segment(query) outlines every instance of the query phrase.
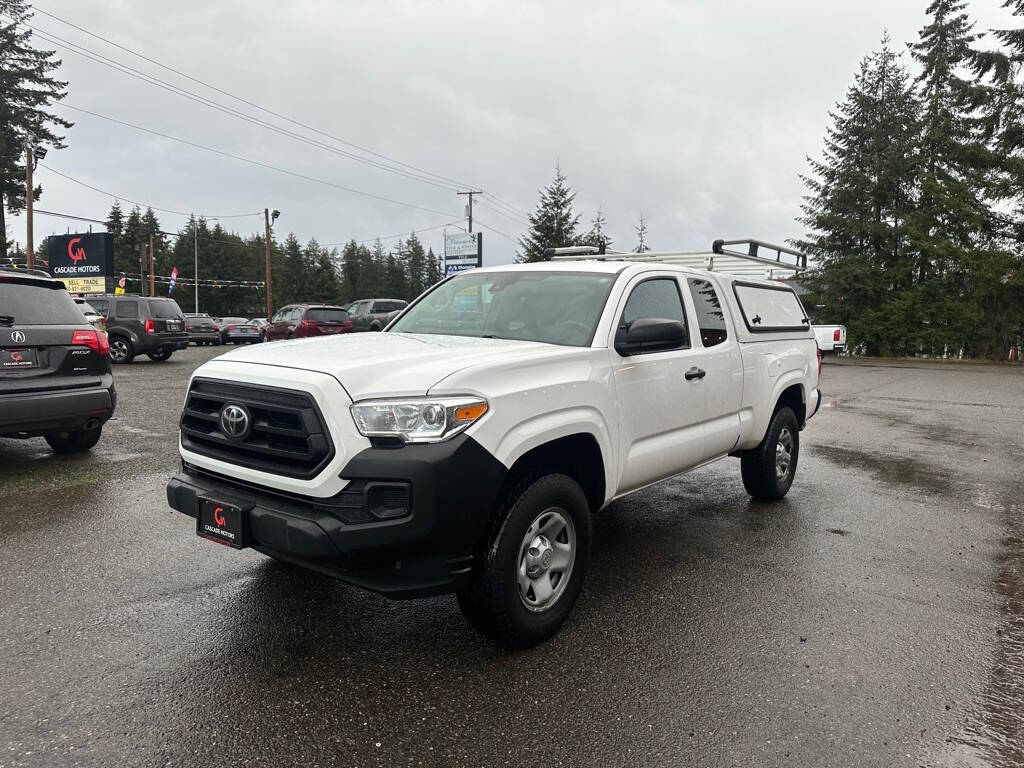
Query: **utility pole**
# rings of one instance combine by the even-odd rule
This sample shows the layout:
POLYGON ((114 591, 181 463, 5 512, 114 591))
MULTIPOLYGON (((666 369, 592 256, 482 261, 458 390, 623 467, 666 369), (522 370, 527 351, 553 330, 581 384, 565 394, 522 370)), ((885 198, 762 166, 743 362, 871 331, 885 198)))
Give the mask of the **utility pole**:
POLYGON ((155 296, 155 263, 153 239, 153 235, 150 233, 149 242, 149 255, 150 277, 150 296, 155 296))
POLYGON ((26 148, 26 240, 27 266, 28 270, 33 270, 35 266, 33 220, 33 176, 34 156, 31 138, 26 148))
POLYGON ((144 267, 146 248, 145 244, 139 244, 139 251, 140 281, 139 293, 144 297, 146 294, 146 285, 144 267))
POLYGON ((468 232, 472 234, 473 213, 472 215, 473 197, 475 195, 483 195, 483 190, 458 192, 456 193, 460 196, 464 195, 468 197, 468 232))

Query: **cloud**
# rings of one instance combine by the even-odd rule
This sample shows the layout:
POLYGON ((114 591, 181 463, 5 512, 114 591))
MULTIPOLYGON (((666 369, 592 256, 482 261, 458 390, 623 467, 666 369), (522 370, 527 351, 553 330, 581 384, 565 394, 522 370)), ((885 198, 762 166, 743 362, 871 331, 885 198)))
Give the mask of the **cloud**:
MULTIPOLYGON (((924 2, 675 2, 329 2, 249 2, 48 0, 43 9, 237 95, 410 165, 485 189, 476 221, 485 234, 485 264, 511 261, 516 247, 489 227, 515 238, 525 229, 519 217, 491 197, 529 212, 558 162, 568 174, 585 224, 601 206, 617 246, 632 247, 636 221, 644 214, 654 248, 703 248, 715 237, 755 236, 777 242, 796 235, 806 155, 819 155, 829 109, 844 95, 858 63, 888 28, 896 46, 914 38, 924 19, 924 2)), ((224 158, 83 115, 75 115, 66 150, 49 155, 47 164, 88 184, 164 208, 224 214, 280 209, 279 231, 331 243, 431 227, 460 217, 464 200, 449 190, 380 171, 237 120, 62 50, 64 78, 70 80, 68 103, 273 165, 439 211, 433 214, 375 200, 224 158)), ((307 133, 174 75, 39 14, 34 25, 238 109, 307 133)), ((112 200, 41 170, 42 208, 103 219, 112 200)), ((983 29, 1002 18, 997 0, 972 5, 983 29)), ((63 232, 75 223, 39 216, 35 233, 63 232)), ((260 229, 256 216, 224 222, 243 233, 260 229)), ((422 239, 440 251, 441 230, 431 230, 422 239)), ((182 216, 160 215, 165 229, 180 226, 182 216)), ((13 221, 14 236, 23 239, 23 218, 13 221)))

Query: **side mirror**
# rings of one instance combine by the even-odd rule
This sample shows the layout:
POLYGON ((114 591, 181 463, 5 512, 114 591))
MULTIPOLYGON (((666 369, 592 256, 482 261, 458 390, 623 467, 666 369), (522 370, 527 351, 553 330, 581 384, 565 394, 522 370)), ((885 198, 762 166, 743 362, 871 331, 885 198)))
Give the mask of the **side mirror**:
POLYGON ((620 355, 627 356, 642 353, 671 350, 685 346, 688 340, 685 327, 681 322, 669 319, 647 317, 634 320, 626 330, 620 329, 616 336, 615 349, 620 355))

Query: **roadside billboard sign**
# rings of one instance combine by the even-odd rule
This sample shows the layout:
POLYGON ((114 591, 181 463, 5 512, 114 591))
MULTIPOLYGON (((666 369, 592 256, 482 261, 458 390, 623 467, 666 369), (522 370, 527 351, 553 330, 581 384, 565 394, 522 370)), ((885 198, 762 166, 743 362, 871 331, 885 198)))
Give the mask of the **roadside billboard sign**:
POLYGON ((75 234, 49 236, 47 244, 47 259, 50 274, 55 278, 62 280, 70 293, 103 293, 108 292, 113 273, 113 236, 109 233, 81 233, 75 234))
POLYGON ((445 234, 445 276, 458 272, 482 266, 482 233, 461 233, 445 234))

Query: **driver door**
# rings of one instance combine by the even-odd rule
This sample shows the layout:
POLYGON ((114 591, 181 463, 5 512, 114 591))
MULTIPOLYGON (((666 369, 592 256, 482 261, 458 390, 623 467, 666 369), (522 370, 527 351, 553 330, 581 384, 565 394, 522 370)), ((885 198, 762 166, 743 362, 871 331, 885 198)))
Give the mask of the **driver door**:
POLYGON ((692 314, 688 293, 674 274, 647 273, 639 276, 628 286, 620 306, 615 336, 621 338, 632 322, 641 318, 671 319, 681 322, 687 330, 686 339, 678 348, 625 355, 616 350, 613 338, 609 351, 619 405, 621 454, 624 458, 620 475, 619 492, 633 490, 682 472, 702 462, 704 458, 705 387, 703 377, 696 375, 703 349, 694 345, 692 314))

